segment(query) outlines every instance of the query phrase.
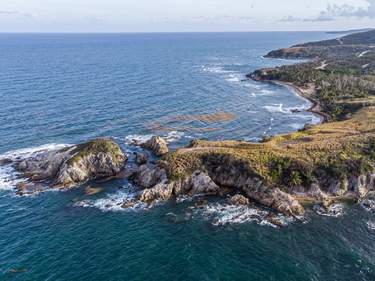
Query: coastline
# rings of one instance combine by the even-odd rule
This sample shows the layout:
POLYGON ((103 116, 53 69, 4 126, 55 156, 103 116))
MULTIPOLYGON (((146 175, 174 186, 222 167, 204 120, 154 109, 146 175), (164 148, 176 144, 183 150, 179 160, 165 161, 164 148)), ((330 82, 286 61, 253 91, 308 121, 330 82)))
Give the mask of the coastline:
POLYGON ((311 103, 311 105, 306 111, 312 113, 318 117, 319 117, 320 121, 315 125, 325 123, 329 121, 329 116, 325 113, 321 111, 321 107, 318 101, 316 99, 312 98, 316 91, 315 89, 315 85, 311 84, 310 88, 305 89, 290 82, 288 82, 277 80, 272 80, 258 79, 254 77, 249 77, 254 81, 259 82, 263 82, 283 86, 289 88, 297 95, 307 100, 311 103))

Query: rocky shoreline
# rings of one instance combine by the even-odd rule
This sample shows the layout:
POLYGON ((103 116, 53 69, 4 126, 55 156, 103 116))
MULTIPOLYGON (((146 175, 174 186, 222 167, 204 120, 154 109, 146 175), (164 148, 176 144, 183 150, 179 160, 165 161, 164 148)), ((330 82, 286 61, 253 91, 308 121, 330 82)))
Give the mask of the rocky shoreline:
MULTIPOLYGON (((66 189, 81 185, 89 181, 101 179, 125 178, 139 187, 135 197, 121 203, 122 208, 130 208, 141 202, 152 208, 157 202, 172 200, 178 201, 182 197, 213 196, 227 199, 228 204, 235 206, 245 206, 256 203, 270 209, 276 214, 282 214, 288 217, 299 218, 305 214, 305 208, 313 205, 318 212, 324 214, 335 214, 335 203, 351 201, 371 208, 375 208, 375 107, 370 103, 351 111, 349 115, 335 122, 332 121, 332 115, 323 110, 317 87, 313 81, 301 85, 279 78, 281 70, 273 68, 257 70, 246 77, 260 82, 280 84, 291 88, 299 95, 313 103, 309 111, 321 117, 321 124, 306 127, 297 132, 265 138, 260 144, 241 141, 225 141, 215 142, 196 140, 186 147, 170 152, 166 141, 157 135, 144 142, 135 142, 131 145, 139 147, 142 152, 136 152, 133 165, 126 165, 129 155, 125 155, 118 144, 109 139, 98 139, 52 151, 43 151, 25 159, 16 160, 0 159, 0 165, 12 165, 25 180, 15 188, 18 195, 27 195, 50 188, 62 188, 66 189)), ((305 50, 301 47, 288 52, 288 57, 305 50)), ((86 189, 86 194, 94 194, 102 190, 86 189)), ((317 67, 318 75, 326 69, 317 67)), ((304 71, 311 70, 310 64, 304 71)))
MULTIPOLYGON (((330 120, 330 116, 321 110, 321 106, 318 100, 313 97, 316 91, 315 86, 312 82, 308 87, 303 88, 292 83, 279 80, 268 80, 256 75, 255 73, 247 74, 247 78, 258 82, 274 84, 288 87, 296 94, 301 97, 309 101, 311 105, 306 111, 314 114, 320 118, 320 123, 328 122, 330 120)), ((267 70, 262 70, 265 71, 267 70)))

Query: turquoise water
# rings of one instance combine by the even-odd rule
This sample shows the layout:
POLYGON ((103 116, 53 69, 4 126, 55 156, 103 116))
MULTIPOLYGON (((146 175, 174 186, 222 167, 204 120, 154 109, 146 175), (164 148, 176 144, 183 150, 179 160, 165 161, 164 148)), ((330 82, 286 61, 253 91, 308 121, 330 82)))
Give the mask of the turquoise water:
MULTIPOLYGON (((283 87, 243 80, 246 74, 258 68, 295 62, 263 59, 262 55, 273 49, 301 42, 324 39, 330 36, 322 33, 204 33, 196 34, 0 34, 0 156, 20 157, 38 149, 37 147, 52 148, 59 144, 70 144, 101 136, 112 137, 130 156, 134 149, 127 145, 132 138, 142 139, 153 133, 165 136, 173 149, 194 138, 259 140, 262 136, 298 130, 306 123, 318 122, 316 118, 308 112, 290 113, 293 108, 307 108, 310 104, 283 87), (209 122, 190 116, 228 111, 234 115, 233 119, 209 122)), ((246 209, 230 209, 223 200, 212 198, 208 206, 202 209, 195 207, 196 202, 168 203, 152 209, 123 210, 117 205, 136 188, 124 180, 87 184, 104 188, 102 193, 92 196, 84 195, 85 185, 66 192, 53 191, 28 197, 14 196, 15 172, 7 165, 0 168, 0 280, 375 280, 375 219, 371 213, 358 206, 343 206, 342 214, 337 217, 318 216, 313 210, 308 212, 305 223, 291 221, 285 228, 279 229, 269 226, 262 215, 269 211, 256 206, 246 209), (11 268, 21 272, 12 273, 11 268)))

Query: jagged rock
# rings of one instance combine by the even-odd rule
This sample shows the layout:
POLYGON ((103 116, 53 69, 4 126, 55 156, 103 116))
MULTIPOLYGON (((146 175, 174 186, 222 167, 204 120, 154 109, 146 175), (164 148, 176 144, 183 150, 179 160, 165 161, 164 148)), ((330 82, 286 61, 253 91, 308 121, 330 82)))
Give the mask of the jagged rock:
POLYGON ((142 191, 139 197, 139 200, 143 202, 150 203, 151 203, 156 200, 160 200, 165 201, 170 199, 173 193, 175 183, 170 183, 168 184, 164 183, 160 183, 158 184, 152 188, 146 189, 142 191))
POLYGON ((334 196, 341 196, 348 192, 349 184, 348 180, 346 178, 339 181, 333 182, 329 187, 329 193, 333 195, 334 196))
POLYGON ((256 201, 279 212, 289 216, 294 216, 304 214, 304 209, 300 203, 291 195, 284 192, 277 188, 266 186, 260 179, 253 175, 244 172, 239 168, 235 167, 242 167, 235 162, 226 165, 216 166, 215 170, 211 171, 210 175, 214 181, 220 185, 235 188, 239 188, 243 190, 247 197, 256 201))
POLYGON ((167 142, 162 138, 158 136, 154 136, 149 140, 142 144, 140 146, 151 151, 157 156, 161 156, 169 152, 168 145, 167 147, 167 142))
POLYGON ((131 179, 133 180, 135 184, 143 188, 150 188, 160 183, 166 183, 167 181, 167 175, 165 170, 157 166, 153 166, 141 165, 131 179))
POLYGON ((136 155, 135 160, 138 165, 142 165, 146 163, 147 163, 148 158, 146 154, 142 153, 138 153, 137 151, 136 155))
POLYGON ((372 190, 375 190, 375 174, 370 173, 366 175, 362 175, 358 177, 351 177, 349 181, 349 188, 355 192, 359 198, 361 198, 365 197, 368 192, 372 190))
POLYGON ((195 205, 196 207, 201 208, 207 205, 208 204, 208 200, 206 199, 200 199, 195 205))
POLYGON ((84 191, 85 195, 91 196, 99 193, 103 191, 103 188, 97 187, 98 188, 94 188, 89 186, 87 187, 86 187, 84 191))
POLYGON ((230 200, 229 200, 231 204, 236 205, 248 205, 249 203, 249 199, 242 195, 238 194, 230 198, 230 200))
POLYGON ((22 182, 16 185, 16 194, 20 196, 29 195, 38 192, 43 192, 45 189, 42 185, 38 184, 22 182))
POLYGON ((328 197, 327 196, 321 189, 319 185, 320 184, 314 183, 313 184, 312 183, 308 192, 308 195, 313 197, 317 200, 324 200, 328 197))
POLYGON ((282 219, 278 217, 274 214, 270 214, 267 218, 267 219, 269 222, 277 227, 284 227, 285 225, 285 224, 282 220, 282 219))
POLYGON ((132 208, 136 203, 136 201, 134 200, 130 200, 125 202, 121 205, 121 208, 125 209, 132 208))
MULTIPOLYGON (((160 200, 165 201, 170 199, 174 195, 178 195, 187 194, 191 196, 198 194, 203 194, 210 195, 218 193, 219 188, 211 179, 208 175, 200 171, 196 171, 189 177, 184 180, 178 180, 167 184, 167 179, 165 174, 165 170, 158 167, 152 169, 142 166, 141 165, 143 176, 139 176, 142 181, 144 187, 146 183, 155 183, 156 181, 160 182, 151 188, 147 188, 141 192, 138 200, 149 203, 156 200, 160 200)), ((153 184, 147 184, 150 186, 153 184)))
POLYGON ((327 211, 331 205, 334 204, 334 201, 330 199, 326 199, 322 201, 322 207, 326 209, 327 211))
POLYGON ((107 139, 98 139, 55 151, 44 151, 30 158, 17 163, 15 166, 22 176, 26 177, 33 181, 47 180, 52 182, 52 186, 61 187, 70 187, 92 180, 114 176, 120 172, 123 168, 127 158, 123 153, 118 145, 107 139))
POLYGON ((69 148, 65 149, 52 151, 47 151, 41 152, 31 158, 22 161, 16 164, 16 168, 23 176, 28 178, 33 181, 49 180, 53 180, 63 163, 69 159, 74 148, 69 148))
POLYGON ((5 159, 0 159, 0 166, 2 166, 7 165, 12 163, 12 160, 8 158, 3 158, 5 159))
POLYGON ((219 188, 212 180, 208 175, 200 171, 195 171, 191 176, 187 178, 183 184, 183 189, 184 193, 191 195, 200 194, 217 194, 219 188))
POLYGON ((368 210, 375 211, 375 191, 370 191, 365 197, 360 200, 361 205, 368 210))

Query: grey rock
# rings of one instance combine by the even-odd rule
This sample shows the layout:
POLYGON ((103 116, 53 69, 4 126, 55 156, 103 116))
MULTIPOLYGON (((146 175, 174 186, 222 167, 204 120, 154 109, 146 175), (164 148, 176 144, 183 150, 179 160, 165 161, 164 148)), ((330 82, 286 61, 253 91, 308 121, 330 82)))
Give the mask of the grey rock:
POLYGON ((142 188, 150 188, 160 183, 166 183, 167 181, 167 175, 165 170, 155 165, 151 166, 143 165, 138 168, 138 169, 135 174, 131 178, 135 184, 142 188))
POLYGON ((140 146, 151 151, 157 156, 161 156, 169 152, 168 145, 167 147, 167 142, 162 138, 158 136, 154 136, 149 140, 142 144, 140 146))
POLYGON ((233 196, 229 200, 231 204, 236 205, 248 205, 249 203, 249 199, 242 195, 238 194, 233 196))
POLYGON ((146 154, 145 153, 141 153, 137 152, 136 155, 135 160, 138 165, 142 165, 147 163, 148 158, 146 154))
POLYGON ((70 187, 92 180, 114 176, 122 170, 127 159, 117 144, 107 139, 98 139, 63 149, 51 151, 44 151, 37 154, 16 164, 15 168, 20 172, 22 176, 34 181, 42 181, 47 180, 52 182, 52 186, 65 188, 70 187))

